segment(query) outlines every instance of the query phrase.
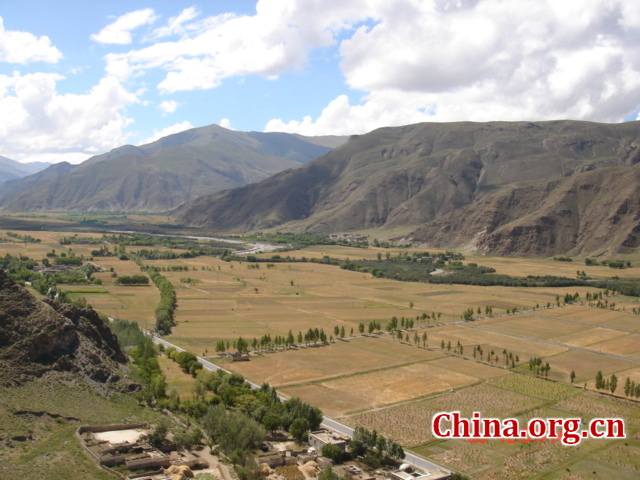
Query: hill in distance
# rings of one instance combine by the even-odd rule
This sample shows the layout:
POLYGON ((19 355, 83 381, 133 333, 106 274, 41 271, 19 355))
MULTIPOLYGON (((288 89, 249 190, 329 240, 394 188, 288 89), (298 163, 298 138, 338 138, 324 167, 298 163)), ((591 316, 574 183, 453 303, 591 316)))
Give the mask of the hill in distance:
MULTIPOLYGON (((454 213, 466 207, 477 206, 475 232, 482 229, 482 199, 499 198, 493 196, 517 187, 525 199, 548 183, 611 167, 628 167, 630 173, 640 160, 640 123, 604 124, 570 121, 547 122, 429 123, 377 130, 365 135, 351 137, 346 144, 296 170, 283 172, 258 183, 203 197, 176 209, 174 213, 180 223, 223 230, 246 231, 280 226, 326 233, 364 229, 427 225, 442 218, 432 229, 420 229, 410 237, 427 245, 453 246, 450 242, 467 243, 470 234, 461 234, 458 242, 451 220, 464 225, 465 214, 456 217, 454 213), (450 230, 452 235, 430 235, 437 228, 450 230)), ((576 248, 576 240, 566 241, 547 240, 545 248, 520 247, 517 236, 502 250, 504 239, 481 244, 486 253, 514 254, 519 253, 546 255, 576 248)), ((566 214, 574 223, 587 221, 581 216, 593 214, 593 210, 578 206, 566 214)), ((556 238, 557 224, 540 227, 549 238, 556 238)), ((532 210, 541 205, 539 194, 529 202, 532 210)), ((617 189, 605 181, 607 191, 613 192, 617 189)), ((615 249, 622 246, 611 244, 606 248, 615 249)), ((520 219, 521 214, 514 211, 514 217, 520 219)), ((595 248, 590 244, 583 247, 588 250, 595 248)), ((586 202, 587 196, 578 199, 586 202)))
POLYGON ((55 171, 19 185, 13 184, 11 193, 0 188, 0 209, 11 211, 48 210, 123 210, 156 212, 171 209, 199 196, 255 182, 286 169, 295 168, 330 151, 333 147, 347 140, 343 137, 323 137, 313 138, 281 133, 239 132, 212 125, 174 134, 142 146, 127 145, 91 158, 67 173, 59 174, 55 171))
POLYGON ((76 166, 64 161, 59 163, 50 165, 49 167, 35 173, 16 179, 7 181, 0 186, 0 204, 11 201, 22 192, 33 186, 67 173, 71 172, 76 166))
POLYGON ((42 162, 25 163, 21 163, 3 156, 0 156, 0 185, 8 181, 17 179, 34 174, 48 167, 51 164, 42 162))

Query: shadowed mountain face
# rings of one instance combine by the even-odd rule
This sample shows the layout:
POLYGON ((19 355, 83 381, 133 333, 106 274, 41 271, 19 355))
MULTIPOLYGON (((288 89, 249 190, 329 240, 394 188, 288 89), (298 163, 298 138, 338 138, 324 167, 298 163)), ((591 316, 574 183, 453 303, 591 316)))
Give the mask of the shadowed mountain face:
POLYGON ((12 211, 57 209, 76 210, 117 210, 162 211, 170 209, 199 196, 261 180, 284 169, 295 168, 331 150, 329 145, 342 143, 342 137, 323 137, 316 139, 281 133, 235 132, 213 125, 168 136, 150 144, 138 147, 127 145, 88 160, 68 173, 39 179, 31 186, 11 195, 4 195, 0 186, 0 205, 2 209, 12 211))
POLYGON ((417 229, 409 237, 412 241, 435 247, 454 247, 465 251, 505 255, 548 256, 560 253, 572 255, 592 255, 634 252, 640 245, 640 166, 623 166, 605 168, 547 182, 539 182, 524 186, 510 186, 487 196, 474 203, 443 216, 417 229))
POLYGON ((479 201, 486 196, 511 186, 551 181, 606 167, 637 164, 640 160, 640 123, 634 122, 613 125, 570 121, 548 122, 512 122, 425 124, 380 129, 365 135, 352 137, 346 144, 296 170, 282 172, 259 183, 199 198, 174 211, 180 222, 224 230, 248 230, 273 227, 286 223, 296 228, 324 232, 345 231, 368 228, 426 224, 479 201))
POLYGON ((0 270, 0 385, 7 386, 19 384, 52 371, 77 373, 87 381, 102 384, 119 381, 119 370, 118 363, 125 363, 126 359, 118 344, 115 336, 104 324, 95 311, 88 309, 79 309, 70 305, 62 305, 55 302, 47 303, 40 301, 14 282, 4 271, 0 270))

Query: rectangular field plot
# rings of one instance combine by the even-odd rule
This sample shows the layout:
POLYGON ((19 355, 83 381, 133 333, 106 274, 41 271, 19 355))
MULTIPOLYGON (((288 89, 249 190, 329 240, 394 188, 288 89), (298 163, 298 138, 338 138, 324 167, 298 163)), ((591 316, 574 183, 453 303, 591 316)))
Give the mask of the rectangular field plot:
POLYGON ((631 332, 640 333, 640 316, 636 314, 626 314, 626 315, 607 321, 605 325, 611 328, 617 328, 631 332))
POLYGON ((368 429, 374 429, 386 437, 390 438, 404 446, 410 446, 419 445, 434 439, 431 428, 431 419, 439 411, 416 403, 409 403, 355 415, 343 418, 342 421, 352 426, 358 425, 368 429))
POLYGON ((514 374, 492 379, 488 383, 499 388, 524 395, 539 398, 545 400, 559 401, 580 393, 580 389, 561 383, 548 381, 542 378, 521 374, 514 374))
POLYGON ((159 292, 154 285, 143 286, 120 286, 108 285, 96 286, 60 285, 61 290, 71 290, 70 297, 74 299, 82 297, 97 310, 114 317, 137 321, 144 327, 153 327, 155 320, 153 312, 160 299, 159 292), (89 293, 93 290, 101 290, 105 293, 89 293))
POLYGON ((589 388, 593 387, 593 380, 598 371, 602 371, 603 375, 610 375, 611 373, 629 369, 640 366, 640 361, 625 360, 608 356, 604 354, 596 352, 588 352, 577 350, 571 350, 545 359, 550 365, 551 369, 548 377, 560 380, 568 383, 570 372, 575 371, 577 384, 581 384, 586 381, 589 388))
POLYGON ((465 388, 449 394, 438 396, 419 403, 428 408, 447 412, 459 410, 463 416, 470 418, 475 411, 481 412, 483 417, 507 418, 532 409, 543 404, 543 400, 526 396, 518 393, 503 390, 489 385, 483 384, 469 388, 465 388))
MULTIPOLYGON (((550 309, 544 314, 553 317, 576 321, 596 325, 620 328, 617 323, 622 319, 626 319, 636 317, 636 315, 622 311, 613 310, 577 305, 571 305, 550 309)), ((637 320, 636 327, 640 327, 640 315, 637 320)))
POLYGON ((581 395, 575 396, 558 403, 557 407, 567 411, 582 414, 588 419, 595 418, 624 418, 625 428, 632 432, 637 432, 640 427, 640 412, 637 402, 629 400, 607 396, 591 391, 585 391, 581 395))
POLYGON ((312 401, 324 411, 337 415, 374 408, 418 398, 475 383, 477 379, 470 376, 433 366, 429 363, 419 363, 376 372, 361 374, 323 382, 318 384, 287 388, 283 390, 287 395, 300 397, 304 400, 312 401), (350 399, 347 403, 344 399, 350 399))
MULTIPOLYGON (((587 330, 566 335, 561 335, 557 337, 553 337, 552 340, 558 342, 578 346, 585 347, 605 341, 623 337, 629 335, 627 333, 605 328, 592 328, 587 330)), ((640 337, 636 339, 636 341, 640 347, 640 337)))
POLYGON ((432 361, 428 364, 461 373, 481 379, 487 379, 505 375, 509 375, 510 371, 497 366, 493 366, 457 357, 448 356, 443 358, 432 361))
POLYGON ((245 362, 229 364, 226 368, 242 374, 249 379, 258 382, 266 381, 275 387, 311 382, 383 368, 441 358, 441 354, 403 345, 381 338, 358 338, 347 341, 338 341, 330 345, 296 349, 255 357, 249 362, 245 362))
POLYGON ((549 344, 539 340, 515 337, 504 333, 488 331, 475 327, 480 325, 475 322, 451 326, 446 325, 417 331, 419 336, 425 331, 428 335, 428 345, 432 348, 439 348, 441 341, 450 342, 455 346, 458 341, 464 346, 464 354, 469 359, 472 355, 473 345, 481 345, 484 351, 492 350, 499 352, 505 349, 520 357, 521 361, 533 356, 545 356, 558 354, 567 350, 563 347, 549 344))
POLYGON ((640 339, 638 334, 627 334, 627 335, 597 343, 592 344, 589 348, 600 352, 625 355, 636 358, 639 358, 640 348, 640 339))
MULTIPOLYGON (((588 326, 575 323, 564 322, 533 314, 534 313, 529 313, 520 315, 503 317, 504 321, 500 322, 491 322, 491 329, 507 333, 517 334, 535 339, 547 340, 559 335, 564 335, 587 330, 588 326)), ((476 323, 481 326, 483 325, 483 320, 476 323)))

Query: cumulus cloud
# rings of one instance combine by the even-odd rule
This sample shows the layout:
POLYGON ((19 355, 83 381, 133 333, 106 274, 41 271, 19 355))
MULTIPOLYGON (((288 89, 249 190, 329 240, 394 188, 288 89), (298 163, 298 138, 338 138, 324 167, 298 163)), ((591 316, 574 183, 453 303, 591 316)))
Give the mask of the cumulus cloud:
POLYGON ((93 41, 104 44, 116 44, 123 45, 130 44, 132 40, 131 32, 139 27, 153 23, 158 18, 151 7, 127 13, 119 17, 112 23, 103 28, 99 33, 89 36, 93 41))
POLYGON ((0 118, 0 151, 10 158, 33 161, 39 157, 54 162, 85 157, 108 150, 125 143, 127 136, 123 130, 133 121, 121 113, 126 106, 138 102, 136 95, 128 92, 115 77, 105 77, 86 94, 58 94, 56 83, 64 78, 58 74, 40 73, 21 75, 16 73, 12 76, 0 75, 0 110, 3 114, 0 118))
POLYGON ((363 93, 362 101, 352 106, 342 95, 332 101, 314 121, 311 117, 286 121, 275 119, 268 122, 265 129, 312 134, 346 134, 386 125, 406 124, 417 121, 506 120, 570 118, 610 122, 620 121, 640 108, 640 3, 622 0, 556 1, 524 0, 509 2, 498 0, 481 0, 470 2, 404 0, 391 3, 370 2, 368 11, 376 20, 373 25, 362 25, 340 43, 341 68, 348 86, 363 93))
POLYGON ((178 35, 186 33, 188 30, 193 29, 193 25, 184 25, 195 18, 200 14, 195 7, 190 7, 185 9, 178 15, 174 17, 171 17, 165 26, 155 29, 147 38, 148 41, 173 35, 178 35))
POLYGON ((37 37, 30 33, 26 32, 5 30, 3 20, 0 16, 0 62, 24 64, 39 61, 49 63, 55 63, 62 58, 62 54, 56 47, 52 45, 50 39, 46 36, 37 37))
POLYGON ((124 80, 136 72, 159 68, 168 72, 157 87, 164 93, 188 90, 216 88, 226 77, 255 74, 273 78, 284 72, 304 67, 310 49, 335 44, 335 34, 363 17, 362 7, 367 3, 361 0, 351 2, 325 1, 298 1, 262 0, 257 3, 255 16, 224 14, 189 23, 197 13, 192 10, 183 11, 178 17, 170 20, 168 25, 155 31, 157 37, 178 33, 183 34, 179 40, 162 42, 125 53, 111 53, 106 56, 106 72, 124 80))
POLYGON ((219 126, 229 130, 233 130, 231 126, 231 123, 229 119, 227 118, 222 118, 219 123, 219 126))
POLYGON ((167 114, 174 113, 177 109, 179 105, 177 101, 171 100, 167 100, 169 101, 163 101, 159 104, 158 108, 166 115, 167 114))
POLYGON ((154 130, 153 134, 149 137, 141 141, 139 144, 140 145, 148 144, 167 136, 170 135, 194 128, 192 124, 188 121, 184 121, 180 123, 177 123, 173 125, 160 130, 154 130))

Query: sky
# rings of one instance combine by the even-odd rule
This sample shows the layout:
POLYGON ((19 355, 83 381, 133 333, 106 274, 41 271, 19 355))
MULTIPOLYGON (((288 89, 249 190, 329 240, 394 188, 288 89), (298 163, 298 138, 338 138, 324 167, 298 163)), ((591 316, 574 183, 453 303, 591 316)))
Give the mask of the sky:
POLYGON ((634 0, 249 0, 166 1, 0 0, 0 155, 24 162, 37 161, 77 163, 125 144, 141 145, 178 131, 213 124, 240 131, 281 131, 311 136, 362 134, 377 128, 422 122, 547 120, 560 119, 618 122, 640 119, 640 1, 634 0))

